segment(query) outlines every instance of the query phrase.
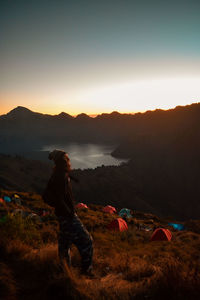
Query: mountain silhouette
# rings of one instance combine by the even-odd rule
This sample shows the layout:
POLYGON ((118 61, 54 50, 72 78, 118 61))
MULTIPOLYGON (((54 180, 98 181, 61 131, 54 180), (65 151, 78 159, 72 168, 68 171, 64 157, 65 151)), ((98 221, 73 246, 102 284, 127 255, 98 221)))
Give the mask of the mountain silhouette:
MULTIPOLYGON (((199 196, 200 192, 199 178, 200 160, 200 102, 186 106, 181 106, 166 111, 162 110, 149 111, 132 115, 114 112, 110 114, 103 114, 93 118, 82 114, 78 117, 70 117, 64 114, 52 116, 32 112, 25 108, 19 107, 7 114, 0 117, 0 148, 2 153, 17 153, 21 151, 37 149, 45 144, 63 143, 72 141, 78 143, 92 142, 101 143, 115 142, 116 148, 113 152, 114 156, 129 158, 130 160, 127 164, 117 167, 103 167, 92 170, 76 171, 81 178, 81 185, 75 188, 76 196, 80 198, 80 202, 86 200, 100 204, 109 197, 111 205, 115 206, 119 202, 124 206, 135 207, 163 215, 172 215, 182 219, 189 218, 198 218, 200 214, 199 196)), ((5 187, 15 187, 15 178, 29 178, 23 172, 12 176, 13 171, 6 173, 4 169, 10 169, 2 165, 0 177, 5 187)), ((39 178, 36 174, 34 182, 37 192, 42 190, 42 185, 39 178)), ((32 173, 27 161, 25 169, 28 175, 32 173)), ((27 187, 33 184, 31 175, 27 187)), ((23 180, 17 183, 18 189, 22 184, 23 180)), ((8 161, 8 165, 16 164, 8 161)))

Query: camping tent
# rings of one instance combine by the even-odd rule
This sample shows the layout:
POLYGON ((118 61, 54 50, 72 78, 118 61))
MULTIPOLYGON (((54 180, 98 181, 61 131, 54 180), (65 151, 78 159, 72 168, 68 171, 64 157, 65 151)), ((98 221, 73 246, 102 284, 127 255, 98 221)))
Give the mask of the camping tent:
POLYGON ((104 213, 105 212, 110 213, 111 214, 116 213, 116 209, 113 207, 109 205, 107 206, 102 209, 104 213))
POLYGON ((50 211, 44 210, 42 210, 42 213, 41 211, 40 216, 42 216, 42 217, 50 215, 50 211))
POLYGON ((128 226, 126 222, 121 218, 116 218, 118 219, 115 219, 107 226, 109 230, 120 231, 120 232, 128 230, 128 226))
POLYGON ((153 241, 170 241, 172 237, 172 236, 171 232, 167 229, 161 228, 157 228, 153 233, 150 240, 153 241))
POLYGON ((120 210, 119 215, 120 217, 124 217, 125 216, 129 218, 132 217, 130 210, 131 209, 124 208, 120 210))
POLYGON ((175 223, 169 223, 167 224, 171 226, 176 230, 177 230, 181 231, 185 229, 184 225, 183 224, 175 223))
POLYGON ((76 206, 76 208, 82 209, 83 208, 88 208, 88 206, 86 204, 82 203, 78 203, 76 206))
POLYGON ((11 198, 7 196, 4 196, 3 198, 5 202, 11 202, 11 198))
POLYGON ((20 198, 19 195, 15 194, 14 193, 14 198, 20 198))
POLYGON ((0 198, 0 203, 5 203, 4 199, 0 198))

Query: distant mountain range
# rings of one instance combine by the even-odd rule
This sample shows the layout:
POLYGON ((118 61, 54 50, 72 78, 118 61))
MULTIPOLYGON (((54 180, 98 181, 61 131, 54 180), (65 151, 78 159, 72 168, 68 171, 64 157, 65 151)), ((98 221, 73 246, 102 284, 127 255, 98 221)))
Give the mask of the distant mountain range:
POLYGON ((74 118, 68 114, 63 112, 58 115, 52 115, 37 113, 23 107, 18 106, 18 107, 12 110, 7 114, 0 116, 0 147, 3 152, 7 152, 11 150, 20 150, 25 149, 32 150, 41 146, 44 145, 62 142, 69 142, 74 141, 80 143, 86 142, 103 143, 119 143, 123 135, 123 128, 124 121, 133 119, 133 116, 128 114, 122 115, 117 112, 99 115, 93 118, 85 114, 80 114, 74 118))
MULTIPOLYGON (((119 206, 127 206, 140 210, 153 212, 162 215, 170 215, 180 218, 200 218, 200 202, 199 198, 200 192, 200 103, 188 105, 165 111, 161 110, 150 111, 133 115, 121 114, 114 112, 110 114, 105 114, 92 118, 84 114, 74 117, 63 113, 53 116, 36 113, 21 107, 16 108, 6 115, 0 117, 0 153, 11 153, 20 149, 28 149, 32 150, 40 145, 71 141, 76 142, 88 142, 99 143, 114 142, 119 146, 113 151, 113 156, 126 157, 130 159, 128 163, 118 167, 103 167, 93 170, 75 171, 80 179, 80 185, 75 186, 76 197, 81 201, 86 200, 92 203, 103 204, 109 204, 119 206)), ((50 170, 48 165, 40 168, 40 163, 25 161, 21 158, 16 158, 1 156, 0 175, 0 187, 22 190, 41 192, 45 185, 48 176, 46 170, 50 170)))
POLYGON ((45 114, 31 111, 31 110, 25 107, 19 106, 18 106, 6 114, 2 115, 0 115, 0 118, 15 118, 20 117, 25 118, 30 117, 30 116, 39 118, 44 117, 54 119, 52 118, 63 119, 100 119, 111 118, 113 119, 122 115, 127 116, 133 116, 133 114, 120 114, 119 112, 115 111, 109 114, 110 113, 103 113, 94 117, 90 117, 90 116, 84 113, 79 114, 76 116, 75 117, 68 114, 64 112, 59 113, 61 114, 55 115, 45 114))
POLYGON ((99 115, 94 118, 82 113, 75 117, 63 112, 57 115, 51 115, 34 112, 24 107, 19 106, 8 113, 4 115, 0 116, 0 152, 6 153, 10 151, 27 149, 33 150, 47 144, 72 142, 83 143, 91 142, 94 143, 111 143, 121 145, 112 155, 130 157, 132 156, 132 147, 127 148, 122 145, 133 143, 141 144, 141 139, 156 139, 162 135, 162 142, 164 147, 166 138, 168 142, 168 136, 184 135, 187 130, 189 135, 194 133, 194 129, 198 131, 200 114, 200 103, 196 103, 188 106, 181 106, 166 111, 162 110, 148 111, 144 113, 128 114, 121 114, 117 112, 113 112, 110 114, 103 114, 99 115))

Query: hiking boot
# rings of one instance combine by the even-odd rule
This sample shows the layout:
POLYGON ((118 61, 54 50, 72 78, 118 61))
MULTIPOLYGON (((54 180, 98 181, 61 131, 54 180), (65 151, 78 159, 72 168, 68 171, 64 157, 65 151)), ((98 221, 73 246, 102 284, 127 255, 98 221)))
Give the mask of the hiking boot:
POLYGON ((63 272, 61 273, 65 272, 65 268, 64 264, 60 263, 59 262, 58 267, 59 272, 63 272))
POLYGON ((69 271, 70 268, 64 259, 60 260, 60 261, 58 265, 58 268, 59 272, 66 273, 68 268, 69 271))
POLYGON ((91 266, 86 269, 82 269, 81 271, 81 274, 91 278, 94 278, 95 276, 93 271, 93 267, 91 266))

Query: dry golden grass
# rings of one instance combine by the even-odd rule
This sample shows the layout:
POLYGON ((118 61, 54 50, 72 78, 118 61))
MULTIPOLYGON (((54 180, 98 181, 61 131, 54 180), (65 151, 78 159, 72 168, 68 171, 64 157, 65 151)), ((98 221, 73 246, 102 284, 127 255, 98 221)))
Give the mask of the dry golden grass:
POLYGON ((16 299, 16 283, 13 277, 12 270, 8 268, 8 266, 4 263, 1 262, 0 265, 0 299, 8 300, 12 300, 16 299))
MULTIPOLYGON (((89 210, 78 211, 79 216, 94 238, 94 278, 88 278, 80 274, 80 257, 76 248, 72 246, 72 266, 70 271, 66 264, 64 268, 60 268, 57 252, 57 237, 58 225, 55 219, 44 219, 42 224, 36 222, 28 223, 22 219, 12 218, 5 224, 1 224, 0 247, 0 299, 11 300, 39 299, 43 300, 64 299, 173 299, 198 299, 200 294, 200 234, 189 231, 178 232, 172 231, 173 239, 169 242, 149 242, 152 233, 138 230, 134 223, 139 222, 152 225, 159 224, 164 227, 167 223, 149 214, 144 214, 144 220, 141 213, 135 214, 134 219, 128 221, 129 228, 128 232, 112 232, 107 230, 107 226, 116 216, 103 213, 100 207, 92 205, 89 210)), ((43 207, 37 198, 34 207, 43 207)), ((34 196, 30 201, 34 202, 34 196)))

